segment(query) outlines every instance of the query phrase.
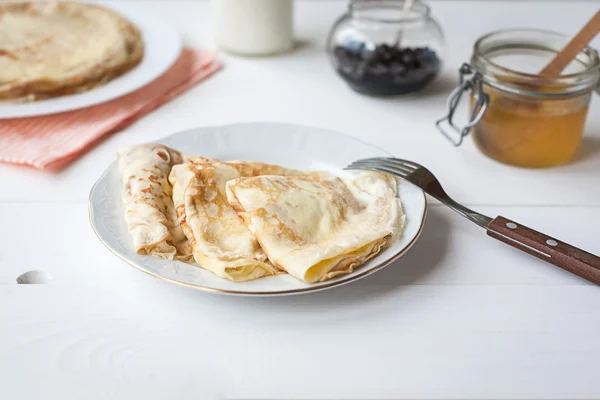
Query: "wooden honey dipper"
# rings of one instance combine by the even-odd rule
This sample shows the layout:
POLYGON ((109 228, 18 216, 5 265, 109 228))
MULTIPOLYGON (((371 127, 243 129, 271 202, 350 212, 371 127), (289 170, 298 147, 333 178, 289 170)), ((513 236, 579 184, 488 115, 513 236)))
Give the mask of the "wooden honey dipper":
POLYGON ((581 51, 586 47, 589 43, 600 31, 600 9, 596 13, 587 23, 569 42, 540 72, 539 75, 554 76, 559 75, 564 69, 577 55, 581 51))

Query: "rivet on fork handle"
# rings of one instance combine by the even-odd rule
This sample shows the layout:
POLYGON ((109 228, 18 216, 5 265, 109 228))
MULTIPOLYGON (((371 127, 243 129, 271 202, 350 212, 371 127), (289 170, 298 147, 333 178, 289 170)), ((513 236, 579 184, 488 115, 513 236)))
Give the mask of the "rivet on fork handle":
POLYGON ((500 216, 494 219, 488 226, 487 234, 492 237, 543 260, 590 281, 596 284, 600 285, 600 258, 590 253, 584 251, 568 244, 557 240, 532 229, 500 216))
POLYGON ((416 163, 410 161, 386 157, 381 157, 355 161, 347 168, 379 171, 388 173, 404 179, 420 188, 429 195, 435 198, 467 219, 485 229, 488 235, 583 278, 600 285, 600 258, 591 254, 548 236, 502 217, 498 217, 493 220, 487 216, 472 210, 458 203, 448 196, 435 176, 426 168, 416 163))

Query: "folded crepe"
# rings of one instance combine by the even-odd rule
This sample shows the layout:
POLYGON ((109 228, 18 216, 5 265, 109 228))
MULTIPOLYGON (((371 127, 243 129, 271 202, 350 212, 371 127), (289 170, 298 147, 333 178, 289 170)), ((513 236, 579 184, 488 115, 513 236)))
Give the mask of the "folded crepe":
POLYGON ((183 157, 180 152, 160 144, 144 144, 122 149, 117 152, 118 165, 123 185, 122 200, 125 207, 125 219, 137 253, 150 255, 164 259, 175 259, 183 261, 192 261, 191 248, 178 223, 172 197, 172 189, 168 181, 168 177, 173 165, 183 162, 183 157))
POLYGON ((246 281, 277 274, 282 272, 271 264, 258 242, 234 210, 228 203, 225 190, 226 182, 234 178, 258 176, 265 174, 292 175, 301 175, 306 173, 260 162, 236 162, 223 163, 218 162, 206 163, 187 163, 173 166, 169 179, 173 187, 173 198, 179 223, 190 242, 194 258, 200 266, 220 277, 234 281, 246 281))
POLYGON ((264 176, 245 178, 237 178, 228 182, 226 186, 226 193, 229 204, 236 210, 262 247, 272 264, 286 271, 297 278, 309 283, 326 280, 339 275, 349 273, 375 255, 400 234, 404 223, 404 216, 400 201, 397 197, 397 183, 394 178, 386 174, 371 172, 364 172, 351 179, 344 179, 325 176, 264 176))

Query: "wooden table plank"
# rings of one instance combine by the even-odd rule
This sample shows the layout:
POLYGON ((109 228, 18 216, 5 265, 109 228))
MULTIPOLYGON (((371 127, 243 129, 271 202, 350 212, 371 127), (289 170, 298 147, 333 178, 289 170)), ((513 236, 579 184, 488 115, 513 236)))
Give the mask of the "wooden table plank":
MULTIPOLYGON (((442 77, 421 95, 391 99, 380 99, 357 95, 346 87, 329 66, 324 49, 324 40, 333 21, 346 8, 343 1, 298 1, 297 6, 297 36, 307 43, 292 53, 278 57, 245 59, 221 54, 225 66, 224 70, 179 98, 155 111, 129 128, 110 137, 63 173, 54 175, 17 167, 0 165, 0 201, 42 200, 55 201, 86 200, 91 185, 114 158, 117 147, 153 140, 191 127, 257 121, 275 121, 316 126, 345 132, 387 149, 396 155, 418 161, 436 173, 450 193, 467 204, 490 205, 600 205, 600 102, 594 97, 589 114, 584 144, 576 162, 563 167, 546 170, 527 170, 508 167, 487 159, 476 150, 469 139, 463 147, 455 149, 435 130, 434 121, 444 114, 447 95, 456 81, 458 67, 470 57, 473 42, 481 35, 495 29, 526 26, 575 32, 598 7, 592 2, 570 2, 567 8, 560 2, 467 2, 442 1, 432 2, 432 12, 445 29, 448 44, 447 57, 442 77)), ((158 13, 181 30, 188 44, 206 48, 212 47, 209 19, 209 2, 197 1, 170 2, 158 1, 135 1, 143 9, 158 13)), ((592 43, 600 48, 600 37, 592 43)))
MULTIPOLYGON (((14 282, 17 276, 31 269, 42 269, 54 276, 56 285, 123 285, 138 281, 146 276, 120 260, 104 247, 92 231, 87 216, 87 205, 81 204, 44 203, 4 204, 0 207, 0 235, 3 239, 3 250, 0 254, 0 281, 14 282)), ((396 263, 365 281, 365 285, 446 284, 500 285, 507 284, 555 285, 586 285, 583 280, 487 237, 481 229, 441 205, 435 205, 430 208, 423 234, 414 247, 396 263)), ((600 220, 600 207, 581 208, 567 207, 481 207, 480 211, 491 216, 502 214, 595 254, 600 254, 600 243, 593 232, 594 222, 600 220)))
POLYGON ((112 287, 100 285, 4 287, 0 289, 0 367, 3 397, 10 398, 60 398, 66 392, 88 398, 126 398, 135 392, 154 400, 175 394, 187 399, 204 392, 206 399, 217 393, 223 398, 487 398, 597 398, 600 394, 596 364, 600 354, 600 316, 596 306, 600 301, 600 293, 595 286, 467 285, 423 285, 355 284, 311 295, 282 298, 240 298, 201 293, 147 278, 147 282, 112 287))

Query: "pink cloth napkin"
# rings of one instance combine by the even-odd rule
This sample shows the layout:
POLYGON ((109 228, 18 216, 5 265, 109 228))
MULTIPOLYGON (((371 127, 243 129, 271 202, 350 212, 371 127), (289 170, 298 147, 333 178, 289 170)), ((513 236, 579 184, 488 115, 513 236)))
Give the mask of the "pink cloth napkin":
POLYGON ((216 61, 214 52, 184 49, 179 58, 170 69, 156 80, 134 92, 108 102, 83 109, 58 114, 28 118, 20 118, 0 120, 0 162, 31 166, 40 169, 60 169, 89 149, 103 136, 122 129, 166 102, 174 98, 220 69, 221 65, 216 61))

